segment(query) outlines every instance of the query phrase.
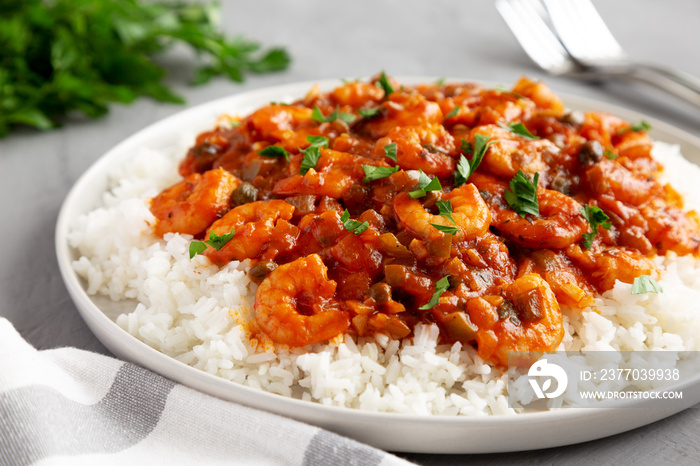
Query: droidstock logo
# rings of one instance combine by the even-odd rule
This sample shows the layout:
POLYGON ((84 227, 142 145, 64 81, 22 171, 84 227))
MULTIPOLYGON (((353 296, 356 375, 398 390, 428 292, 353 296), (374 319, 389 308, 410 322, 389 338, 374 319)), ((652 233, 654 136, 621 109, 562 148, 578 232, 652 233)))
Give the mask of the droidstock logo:
POLYGON ((563 368, 556 364, 550 363, 545 359, 541 359, 531 366, 528 372, 529 382, 536 396, 541 399, 546 398, 555 398, 563 394, 567 387, 568 383, 568 378, 566 373, 563 368), (551 392, 548 391, 552 388, 552 380, 556 380, 557 384, 556 388, 551 392), (540 380, 543 383, 540 385, 540 380))

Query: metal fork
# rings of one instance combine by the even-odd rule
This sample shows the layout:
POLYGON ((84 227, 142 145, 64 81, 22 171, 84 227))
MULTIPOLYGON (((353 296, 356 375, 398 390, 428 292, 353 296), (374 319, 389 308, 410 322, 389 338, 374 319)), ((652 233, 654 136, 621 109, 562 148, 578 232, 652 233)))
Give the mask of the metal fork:
POLYGON ((496 0, 496 7, 527 54, 542 68, 552 74, 584 79, 597 80, 608 78, 629 78, 655 86, 700 107, 700 79, 679 71, 649 64, 632 62, 607 27, 590 0, 542 0, 544 4, 537 0, 496 0))

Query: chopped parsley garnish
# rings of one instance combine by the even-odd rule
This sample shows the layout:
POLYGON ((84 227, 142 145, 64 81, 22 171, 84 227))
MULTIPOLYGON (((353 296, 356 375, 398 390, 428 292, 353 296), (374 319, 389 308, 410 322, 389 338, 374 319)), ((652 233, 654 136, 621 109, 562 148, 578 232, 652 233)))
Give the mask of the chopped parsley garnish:
POLYGON ((320 123, 329 122, 333 122, 337 120, 341 120, 347 124, 351 124, 355 121, 357 117, 351 113, 341 112, 337 109, 332 112, 328 117, 324 116, 320 109, 316 105, 312 111, 312 119, 320 123))
POLYGON ((591 248, 594 237, 595 238, 599 226, 605 229, 611 229, 611 223, 609 217, 599 208, 595 206, 584 205, 579 207, 579 210, 590 226, 591 232, 583 234, 583 246, 587 249, 591 248))
POLYGON ((366 183, 375 180, 386 178, 399 170, 398 166, 393 167, 389 167, 366 165, 363 164, 362 167, 366 175, 362 181, 366 183))
POLYGON ((369 228, 369 224, 367 221, 363 222, 359 222, 350 218, 350 215, 347 208, 341 216, 341 221, 343 225, 346 230, 350 231, 356 235, 358 235, 365 231, 369 228))
POLYGON ((258 154, 268 157, 284 157, 287 162, 289 162, 290 153, 281 146, 272 145, 266 147, 258 152, 258 154))
POLYGON ((632 286, 631 293, 632 295, 647 293, 659 293, 663 292, 663 290, 659 283, 654 280, 651 276, 647 275, 643 275, 635 278, 632 286))
POLYGON ((436 202, 436 204, 439 210, 439 215, 444 217, 448 219, 455 225, 457 225, 452 216, 453 209, 450 200, 441 200, 436 202))
POLYGON ((539 217, 539 208, 537 194, 537 185, 539 177, 539 173, 535 173, 533 181, 530 181, 520 169, 510 182, 510 190, 506 190, 504 193, 505 198, 510 207, 517 212, 523 219, 528 213, 539 217))
POLYGON ((384 71, 382 71, 380 77, 378 81, 379 86, 383 89, 385 93, 385 97, 388 97, 392 92, 393 94, 394 90, 389 81, 384 71))
POLYGON ((474 145, 462 139, 462 144, 461 149, 466 153, 474 153, 470 161, 463 155, 461 155, 454 174, 455 186, 458 187, 464 184, 476 170, 480 164, 489 146, 496 141, 488 141, 490 137, 476 133, 475 137, 475 141, 474 145))
POLYGON ((397 147, 396 143, 389 143, 391 144, 387 144, 384 148, 384 155, 389 158, 395 162, 397 162, 397 147))
POLYGON ((444 118, 446 119, 457 115, 459 112, 460 108, 459 106, 455 106, 444 118))
POLYGON ((427 195, 427 191, 438 191, 443 189, 438 178, 436 177, 431 179, 420 169, 419 185, 419 189, 409 192, 409 196, 413 199, 423 197, 427 195))
POLYGON ((637 123, 632 125, 628 128, 623 129, 618 132, 620 134, 631 131, 637 132, 642 131, 649 131, 652 127, 649 123, 644 120, 641 120, 641 121, 637 123))
POLYGON ((235 228, 232 228, 231 232, 218 236, 214 231, 210 231, 210 235, 208 240, 200 241, 196 240, 191 242, 189 248, 189 256, 191 260, 195 255, 203 253, 207 248, 208 244, 218 251, 234 237, 235 233, 235 228))
POLYGON ((434 83, 441 86, 445 85, 446 79, 447 78, 443 77, 439 79, 434 83))
POLYGON ((431 223, 430 224, 438 230, 442 232, 443 232, 454 235, 458 233, 460 231, 458 227, 454 226, 447 226, 439 224, 431 223))
POLYGON ((419 308, 419 310, 427 310, 433 307, 438 304, 440 296, 448 289, 450 285, 449 280, 449 274, 436 282, 435 286, 435 290, 429 302, 419 308))
POLYGON ((366 119, 370 119, 375 117, 379 115, 381 111, 381 107, 373 107, 375 108, 363 109, 357 110, 360 115, 360 116, 366 119))
POLYGON ((614 160, 619 157, 618 155, 609 150, 605 150, 607 151, 604 151, 604 155, 607 159, 612 160, 614 160))
POLYGON ((502 122, 499 122, 499 126, 510 131, 515 134, 526 138, 532 140, 538 140, 539 138, 531 133, 524 125, 523 123, 510 123, 506 124, 502 122))
POLYGON ((328 146, 329 142, 328 138, 324 136, 316 136, 308 135, 307 139, 311 144, 306 149, 300 150, 304 155, 300 167, 299 173, 303 175, 307 173, 310 168, 315 168, 321 156, 321 152, 320 149, 328 146))

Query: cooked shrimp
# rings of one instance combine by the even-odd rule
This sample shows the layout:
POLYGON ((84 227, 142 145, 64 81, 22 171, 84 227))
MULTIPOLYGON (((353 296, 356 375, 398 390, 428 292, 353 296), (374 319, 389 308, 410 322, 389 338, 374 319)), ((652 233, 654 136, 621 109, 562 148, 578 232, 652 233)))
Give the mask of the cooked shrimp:
POLYGON ((278 195, 288 196, 302 194, 311 194, 327 196, 339 199, 354 185, 359 183, 365 176, 362 165, 379 165, 383 163, 378 161, 357 156, 349 153, 322 148, 320 157, 315 168, 311 168, 303 175, 297 174, 281 180, 275 184, 273 192, 278 195))
POLYGON ((246 120, 248 127, 255 138, 273 143, 280 143, 286 150, 296 151, 298 147, 304 147, 309 144, 305 136, 321 134, 318 130, 318 123, 312 119, 312 108, 293 105, 281 105, 273 104, 261 108, 249 116, 246 120))
POLYGON ((602 250, 586 250, 575 244, 566 249, 566 255, 576 265, 589 274, 594 284, 603 291, 613 288, 617 280, 627 283, 632 283, 637 276, 655 274, 656 269, 652 260, 635 251, 621 247, 608 247, 602 250))
POLYGON ((469 142, 474 143, 477 134, 488 136, 492 142, 489 147, 481 163, 480 168, 497 176, 510 179, 520 170, 530 175, 539 172, 542 177, 549 169, 547 161, 551 154, 556 153, 559 149, 551 142, 545 139, 533 140, 527 139, 497 125, 487 125, 474 128, 469 135, 469 142))
POLYGON ((485 175, 477 173, 470 178, 477 187, 490 193, 486 200, 491 212, 492 221, 490 225, 497 229, 500 233, 516 243, 532 248, 562 249, 581 240, 583 235, 588 229, 588 224, 579 210, 580 204, 570 197, 556 191, 544 189, 538 189, 537 194, 540 216, 536 217, 530 214, 523 218, 506 203, 504 193, 509 187, 507 182, 485 175))
MULTIPOLYGON (((452 216, 459 230, 454 236, 455 241, 470 240, 485 234, 488 230, 491 219, 491 215, 487 206, 476 187, 472 184, 467 184, 441 196, 443 200, 450 201, 453 209, 452 216)), ((412 199, 407 192, 401 192, 394 197, 393 208, 400 225, 418 239, 436 238, 441 234, 431 223, 446 226, 455 226, 448 218, 430 213, 426 210, 418 199, 412 199)))
POLYGON ((350 325, 349 313, 340 308, 340 303, 334 299, 337 282, 327 279, 327 267, 316 253, 277 267, 258 287, 255 300, 255 320, 260 329, 275 342, 297 347, 321 342, 342 334, 350 325))
MULTIPOLYGON (((298 236, 299 229, 285 222, 292 218, 295 207, 283 200, 269 200, 267 201, 257 201, 237 206, 211 225, 207 233, 207 238, 211 231, 220 236, 235 230, 235 235, 218 251, 210 246, 202 253, 208 256, 213 263, 222 264, 235 260, 254 259, 261 255, 272 240, 280 241, 280 236, 287 235, 298 236)), ((265 259, 275 259, 265 255, 265 259)), ((274 251, 273 256, 279 251, 274 251)))
POLYGON ((330 94, 331 100, 337 104, 343 106, 347 105, 353 108, 359 108, 373 102, 380 102, 384 96, 384 91, 373 84, 364 82, 355 81, 346 83, 334 89, 330 94))
POLYGON ((386 136, 393 128, 403 126, 420 126, 425 124, 442 123, 444 117, 440 107, 437 103, 428 101, 420 93, 396 92, 390 95, 388 99, 380 105, 381 111, 379 116, 362 122, 361 131, 371 137, 376 139, 386 136))
POLYGON ((150 209, 156 219, 154 230, 156 235, 161 236, 168 232, 184 233, 194 235, 201 233, 218 218, 228 210, 229 199, 233 191, 237 188, 241 181, 223 169, 209 170, 203 174, 193 173, 182 181, 163 191, 151 200, 150 209))
POLYGON ((501 296, 491 296, 470 299, 467 303, 467 309, 470 319, 478 328, 476 335, 479 357, 489 360, 501 365, 508 366, 508 351, 551 351, 556 349, 563 339, 564 333, 560 308, 555 296, 547 282, 536 274, 527 274, 504 287, 501 296))
POLYGON ((648 200, 654 195, 660 193, 660 185, 651 180, 637 176, 617 162, 604 159, 596 164, 586 172, 586 177, 589 183, 591 189, 595 195, 599 196, 607 194, 612 194, 616 199, 629 204, 637 206, 648 200))
POLYGON ((520 96, 527 97, 535 103, 539 109, 546 109, 551 114, 558 116, 564 115, 565 110, 565 106, 559 97, 555 95, 549 87, 542 82, 533 81, 525 77, 521 77, 512 89, 514 93, 520 96))
POLYGON ((379 139, 375 145, 374 154, 376 158, 383 159, 385 148, 388 144, 395 143, 397 151, 397 164, 404 169, 422 170, 426 173, 441 177, 446 177, 452 174, 455 168, 455 161, 453 157, 457 154, 454 139, 441 124, 429 124, 422 126, 411 126, 397 127, 391 130, 385 138, 379 139))

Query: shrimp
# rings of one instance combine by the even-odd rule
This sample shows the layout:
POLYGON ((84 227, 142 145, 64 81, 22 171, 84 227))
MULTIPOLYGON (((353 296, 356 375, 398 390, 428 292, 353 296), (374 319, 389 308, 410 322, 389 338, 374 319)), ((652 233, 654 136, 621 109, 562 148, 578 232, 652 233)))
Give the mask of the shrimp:
POLYGON ((441 124, 429 124, 422 126, 411 126, 397 127, 391 130, 385 138, 379 139, 375 145, 374 154, 376 158, 380 159, 384 157, 385 146, 395 142, 397 151, 396 155, 398 165, 404 169, 422 169, 425 173, 443 177, 449 176, 455 170, 455 157, 457 153, 454 139, 441 124))
POLYGON ((586 177, 591 189, 596 196, 611 194, 616 199, 631 205, 638 206, 648 200, 654 195, 660 194, 660 186, 653 181, 637 176, 617 162, 603 159, 586 172, 586 177))
POLYGON ((562 315, 557 300, 548 283, 537 274, 531 273, 517 279, 503 288, 500 296, 488 296, 470 299, 467 303, 467 311, 470 319, 478 328, 476 335, 479 357, 489 360, 501 365, 508 366, 508 351, 554 351, 562 341, 564 334, 562 315))
POLYGON ((634 278, 643 275, 651 275, 656 273, 656 268, 652 260, 635 251, 622 247, 608 247, 603 250, 583 250, 580 245, 574 244, 565 250, 567 257, 578 267, 589 274, 591 280, 600 290, 605 291, 612 289, 618 280, 627 283, 633 283, 634 278))
POLYGON ((548 113, 558 116, 563 115, 566 109, 562 101, 552 91, 547 85, 542 82, 532 81, 526 77, 521 77, 513 87, 513 93, 528 98, 534 102, 539 109, 544 109, 549 111, 548 113))
POLYGON ((379 116, 371 119, 362 121, 360 131, 375 139, 386 136, 393 128, 403 126, 419 126, 427 124, 441 124, 444 118, 439 105, 426 99, 420 93, 396 92, 389 95, 388 100, 384 101, 380 106, 381 111, 379 116))
POLYGON ((493 142, 489 147, 481 163, 480 168, 497 176, 510 179, 520 170, 531 175, 537 172, 543 175, 550 169, 546 159, 559 150, 553 143, 546 139, 532 140, 527 139, 497 125, 487 125, 474 128, 469 135, 469 140, 473 145, 477 134, 489 137, 493 142))
POLYGON ((384 96, 384 91, 378 87, 370 83, 356 82, 347 83, 334 89, 330 94, 332 101, 341 106, 349 106, 353 108, 359 108, 369 103, 375 103, 381 101, 384 96))
POLYGON ((163 191, 151 200, 150 209, 156 219, 154 230, 156 235, 161 236, 169 232, 197 235, 203 231, 229 209, 229 197, 242 181, 223 169, 208 170, 203 174, 193 173, 182 181, 163 191))
POLYGON ((327 268, 318 254, 312 254, 276 268, 259 286, 256 293, 254 309, 256 322, 260 329, 276 343, 297 347, 321 342, 342 334, 350 325, 349 313, 341 308, 341 303, 334 299, 337 283, 327 278, 327 268))
POLYGON ((344 152, 327 149, 322 149, 320 157, 315 168, 311 168, 303 175, 297 174, 281 180, 276 183, 273 189, 274 194, 286 196, 302 194, 310 194, 326 196, 337 199, 342 198, 344 194, 363 179, 365 175, 362 165, 379 165, 376 160, 368 159, 344 152))
POLYGON ((503 193, 509 188, 507 183, 489 176, 477 173, 470 178, 477 187, 490 193, 486 200, 490 209, 492 221, 491 226, 499 230, 502 235, 518 244, 535 249, 562 249, 581 240, 583 236, 588 230, 588 224, 579 209, 581 205, 572 198, 556 191, 545 189, 538 189, 537 194, 540 216, 536 217, 530 214, 523 218, 506 203, 503 193))
MULTIPOLYGON (((257 201, 237 206, 211 225, 207 233, 207 238, 212 232, 219 236, 227 234, 235 229, 235 234, 221 249, 217 250, 209 245, 203 253, 214 263, 221 264, 234 260, 254 259, 264 253, 274 239, 276 244, 289 237, 289 248, 291 248, 299 234, 298 228, 288 223, 293 215, 295 207, 282 200, 269 200, 267 201, 257 201)), ((274 258, 278 251, 274 250, 266 254, 264 258, 269 260, 274 258)))
MULTIPOLYGON (((450 202, 453 208, 452 216, 459 231, 454 234, 454 241, 471 240, 483 235, 487 232, 491 221, 491 215, 487 206, 476 187, 472 184, 466 184, 446 194, 441 195, 442 199, 450 202)), ((393 208, 400 225, 415 237, 423 240, 428 239, 434 239, 440 236, 440 232, 430 223, 446 226, 455 226, 449 219, 439 215, 435 215, 427 211, 418 199, 413 199, 404 191, 395 196, 393 202, 393 208)))
POLYGON ((287 150, 296 152, 298 147, 308 146, 307 135, 320 135, 317 122, 312 119, 312 108, 293 105, 283 105, 273 104, 261 108, 247 118, 247 127, 257 140, 263 140, 273 143, 279 143, 287 150))

